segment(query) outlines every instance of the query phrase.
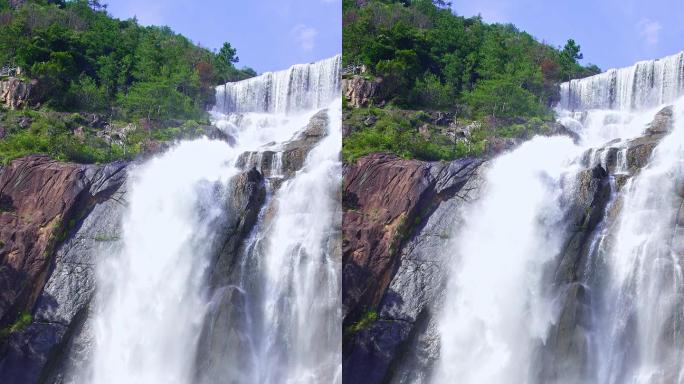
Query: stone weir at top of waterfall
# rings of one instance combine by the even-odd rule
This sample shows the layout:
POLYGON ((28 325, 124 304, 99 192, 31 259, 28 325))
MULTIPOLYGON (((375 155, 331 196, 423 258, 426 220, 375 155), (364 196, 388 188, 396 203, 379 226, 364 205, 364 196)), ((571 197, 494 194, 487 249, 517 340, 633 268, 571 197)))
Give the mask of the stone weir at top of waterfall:
MULTIPOLYGON (((175 384, 230 382, 240 384, 340 382, 340 265, 338 224, 341 208, 337 196, 341 179, 341 114, 339 56, 217 87, 217 104, 213 111, 213 123, 225 133, 224 140, 198 139, 178 142, 165 152, 139 163, 74 168, 70 180, 84 190, 79 196, 52 200, 72 202, 76 209, 88 209, 74 219, 62 242, 56 245, 54 263, 45 276, 45 286, 38 292, 30 325, 12 335, 0 358, 0 382, 175 384)), ((20 166, 1 170, 2 180, 31 179, 54 174, 55 163, 41 158, 31 160, 29 171, 20 166)), ((47 203, 42 197, 27 197, 38 204, 47 203)))

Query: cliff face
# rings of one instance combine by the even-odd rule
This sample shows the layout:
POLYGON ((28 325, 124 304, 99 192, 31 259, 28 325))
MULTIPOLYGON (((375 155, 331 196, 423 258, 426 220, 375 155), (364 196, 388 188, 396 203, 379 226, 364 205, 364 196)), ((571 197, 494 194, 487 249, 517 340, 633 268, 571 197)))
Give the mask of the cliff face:
POLYGON ((345 383, 375 383, 386 382, 393 377, 392 371, 408 366, 406 362, 422 352, 421 348, 412 343, 429 321, 434 304, 444 281, 446 265, 443 249, 456 218, 459 207, 476 196, 481 180, 479 173, 483 163, 479 160, 473 159, 434 163, 400 159, 391 155, 375 154, 363 158, 345 169, 343 189, 343 302, 344 323, 343 370, 345 383))
POLYGON ((0 294, 0 318, 4 325, 11 323, 16 312, 30 310, 43 287, 52 267, 50 256, 59 242, 63 239, 86 212, 99 201, 108 197, 124 179, 124 163, 116 163, 103 167, 58 163, 44 156, 32 156, 16 160, 3 170, 0 179, 0 276, 2 290, 0 294))
POLYGON ((13 161, 0 175, 0 194, 3 204, 0 214, 0 237, 2 244, 0 251, 0 306, 3 328, 16 321, 19 313, 31 313, 33 321, 24 328, 0 341, 0 382, 32 382, 36 380, 53 347, 58 344, 72 321, 89 301, 92 290, 92 261, 85 257, 94 245, 101 229, 108 228, 113 216, 106 214, 87 215, 92 211, 97 213, 103 210, 101 206, 115 197, 115 193, 125 181, 125 163, 115 163, 104 166, 89 166, 56 162, 44 156, 32 156, 13 161))

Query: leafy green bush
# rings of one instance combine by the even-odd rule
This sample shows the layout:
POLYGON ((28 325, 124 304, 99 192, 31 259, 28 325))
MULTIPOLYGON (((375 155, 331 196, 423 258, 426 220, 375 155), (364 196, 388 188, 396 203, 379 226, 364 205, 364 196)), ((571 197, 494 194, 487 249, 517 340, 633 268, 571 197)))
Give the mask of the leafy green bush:
POLYGON ((12 334, 21 331, 31 324, 33 320, 31 313, 21 312, 18 316, 14 323, 9 326, 5 328, 0 330, 0 340, 4 340, 8 338, 12 334))
POLYGON ((141 26, 135 19, 121 20, 112 18, 98 2, 85 0, 63 1, 28 1, 14 10, 10 7, 0 3, 4 18, 0 34, 0 65, 13 64, 22 67, 28 76, 40 79, 34 95, 44 105, 60 111, 78 111, 111 112, 124 119, 143 117, 162 119, 175 118, 194 118, 200 115, 208 105, 213 103, 215 85, 226 80, 238 80, 256 75, 252 69, 239 70, 234 66, 239 60, 234 49, 227 42, 218 54, 198 46, 167 27, 141 26))
POLYGON ((371 153, 380 152, 390 152, 405 158, 413 158, 430 161, 441 160, 446 160, 468 156, 480 155, 484 149, 484 139, 474 142, 457 141, 441 136, 426 138, 417 133, 419 125, 423 125, 429 115, 423 111, 404 113, 400 110, 392 111, 375 108, 354 110, 355 116, 348 117, 348 121, 356 125, 358 120, 363 120, 364 116, 373 115, 377 119, 372 127, 366 127, 353 133, 343 140, 343 158, 348 162, 352 162, 361 157, 371 153))
POLYGON ((369 0, 364 2, 344 1, 343 6, 343 64, 364 64, 371 73, 383 77, 387 93, 391 95, 394 103, 408 109, 425 108, 454 108, 460 103, 471 107, 474 114, 493 114, 498 117, 519 115, 532 116, 545 109, 558 98, 557 82, 598 72, 597 66, 584 67, 577 61, 583 58, 578 44, 570 39, 562 50, 541 42, 510 24, 486 24, 479 16, 467 18, 456 15, 440 1, 422 0, 369 0), (493 107, 491 102, 502 97, 493 107))
POLYGON ((562 49, 541 42, 510 24, 487 24, 479 17, 463 17, 455 15, 443 0, 368 0, 363 2, 343 0, 343 65, 364 65, 368 70, 362 75, 370 78, 377 76, 382 77, 383 95, 390 95, 383 108, 352 109, 345 103, 344 123, 354 132, 343 140, 343 156, 346 161, 353 161, 359 157, 374 152, 391 152, 403 157, 427 160, 444 160, 482 154, 493 138, 526 138, 549 129, 546 122, 552 114, 551 107, 559 98, 559 82, 600 72, 595 65, 583 66, 577 61, 583 58, 578 44, 570 38, 562 49), (432 111, 439 110, 450 112, 461 119, 482 121, 481 126, 469 132, 469 137, 449 137, 448 128, 431 126, 428 114, 422 110, 432 111), (376 117, 375 123, 365 120, 369 116, 376 117))
POLYGON ((376 321, 377 321, 378 317, 377 311, 374 310, 370 310, 363 314, 362 318, 354 324, 348 327, 345 331, 345 336, 349 336, 367 328, 371 325, 376 321))

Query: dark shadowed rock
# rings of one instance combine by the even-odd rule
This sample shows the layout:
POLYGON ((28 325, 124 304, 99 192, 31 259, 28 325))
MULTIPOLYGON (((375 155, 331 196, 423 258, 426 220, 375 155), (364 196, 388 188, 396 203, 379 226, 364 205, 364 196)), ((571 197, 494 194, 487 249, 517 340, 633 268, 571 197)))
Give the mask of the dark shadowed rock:
POLYGON ((600 166, 578 172, 575 180, 571 181, 573 185, 572 192, 565 203, 568 207, 565 221, 569 227, 566 241, 558 261, 553 267, 551 283, 555 286, 557 301, 561 309, 557 323, 551 326, 545 344, 539 348, 539 370, 541 382, 558 382, 559 378, 567 379, 569 383, 582 382, 581 374, 587 367, 587 329, 589 298, 581 281, 583 277, 581 274, 591 251, 590 247, 600 224, 604 218, 611 196, 611 185, 608 173, 600 166))
POLYGON ((249 335, 243 331, 249 326, 244 294, 237 287, 229 286, 221 288, 215 292, 207 316, 207 320, 200 336, 195 375, 197 383, 208 384, 220 382, 229 377, 231 381, 236 383, 249 382, 256 369, 251 354, 247 352, 251 349, 249 335), (224 361, 240 362, 239 366, 227 365, 224 361))
POLYGON ((217 254, 216 262, 212 268, 212 286, 217 287, 225 284, 232 272, 241 245, 256 223, 258 215, 264 204, 266 193, 264 178, 255 168, 233 178, 226 203, 227 217, 220 230, 220 248, 217 254))

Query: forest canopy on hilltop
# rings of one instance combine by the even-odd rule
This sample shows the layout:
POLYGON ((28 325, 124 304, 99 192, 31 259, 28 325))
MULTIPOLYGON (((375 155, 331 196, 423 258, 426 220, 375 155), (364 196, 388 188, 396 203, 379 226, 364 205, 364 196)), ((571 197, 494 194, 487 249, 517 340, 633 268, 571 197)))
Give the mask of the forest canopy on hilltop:
POLYGON ((35 97, 44 105, 58 111, 77 111, 104 112, 126 120, 138 118, 158 119, 179 118, 195 118, 201 115, 208 105, 213 104, 215 84, 254 76, 255 72, 249 68, 238 70, 234 65, 238 60, 235 49, 227 42, 218 53, 199 46, 185 37, 175 33, 169 27, 141 26, 136 19, 122 20, 113 18, 106 12, 106 6, 95 0, 50 0, 16 1, 0 0, 0 66, 21 67, 24 77, 38 79, 35 97))

